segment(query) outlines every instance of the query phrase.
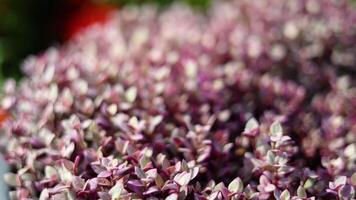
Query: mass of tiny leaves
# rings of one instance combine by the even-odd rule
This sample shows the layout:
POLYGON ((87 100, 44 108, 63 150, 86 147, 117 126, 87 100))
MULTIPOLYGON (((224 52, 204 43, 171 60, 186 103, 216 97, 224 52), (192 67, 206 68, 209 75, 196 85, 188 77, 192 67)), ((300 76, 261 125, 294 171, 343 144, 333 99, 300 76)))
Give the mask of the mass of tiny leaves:
POLYGON ((123 8, 106 25, 92 27, 64 46, 54 47, 39 55, 29 58, 23 63, 24 79, 18 83, 9 79, 2 90, 1 107, 9 115, 1 129, 1 146, 5 158, 12 170, 3 177, 10 187, 9 199, 71 200, 98 199, 151 199, 240 200, 254 199, 301 200, 324 199, 348 200, 355 198, 356 174, 356 10, 343 0, 238 0, 212 2, 211 8, 203 15, 181 5, 176 5, 162 11, 149 6, 123 8))

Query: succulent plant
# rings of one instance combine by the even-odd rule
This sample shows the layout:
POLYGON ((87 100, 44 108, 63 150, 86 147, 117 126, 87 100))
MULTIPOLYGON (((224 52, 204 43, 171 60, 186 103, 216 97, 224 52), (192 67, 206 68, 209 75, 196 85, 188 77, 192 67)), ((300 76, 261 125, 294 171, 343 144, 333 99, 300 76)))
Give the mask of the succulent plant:
POLYGON ((344 1, 324 0, 287 1, 283 0, 262 1, 239 0, 226 2, 216 2, 205 16, 178 4, 163 12, 151 7, 131 7, 123 9, 106 24, 92 27, 66 45, 50 49, 40 55, 28 58, 22 66, 27 77, 18 83, 8 80, 4 87, 1 107, 9 116, 2 124, 2 145, 5 158, 12 167, 12 172, 5 175, 5 179, 12 189, 9 196, 13 199, 174 199, 353 199, 355 190, 356 90, 354 76, 355 71, 356 11, 344 1))

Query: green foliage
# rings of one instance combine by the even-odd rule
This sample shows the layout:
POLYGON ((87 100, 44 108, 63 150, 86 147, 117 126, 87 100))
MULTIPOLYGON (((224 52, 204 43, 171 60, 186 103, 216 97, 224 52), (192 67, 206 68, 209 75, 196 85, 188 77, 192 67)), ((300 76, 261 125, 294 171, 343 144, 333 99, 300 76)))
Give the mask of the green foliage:
POLYGON ((49 43, 53 38, 50 31, 51 21, 52 20, 55 7, 55 1, 39 0, 31 0, 27 1, 19 0, 4 0, 0 2, 0 11, 1 15, 0 22, 0 83, 3 77, 12 77, 17 79, 21 77, 19 66, 23 59, 28 55, 37 53, 47 47, 49 43))

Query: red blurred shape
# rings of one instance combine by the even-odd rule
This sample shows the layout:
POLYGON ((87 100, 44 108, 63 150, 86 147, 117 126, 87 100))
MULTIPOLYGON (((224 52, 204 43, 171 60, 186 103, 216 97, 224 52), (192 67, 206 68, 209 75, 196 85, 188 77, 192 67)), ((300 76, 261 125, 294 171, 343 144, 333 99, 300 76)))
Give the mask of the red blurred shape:
MULTIPOLYGON (((67 20, 65 24, 65 28, 64 39, 68 40, 74 37, 84 29, 89 26, 95 24, 99 23, 100 24, 105 23, 108 19, 111 13, 115 10, 115 6, 87 3, 83 3, 78 10, 77 10, 69 15, 67 20)), ((88 1, 83 1, 86 2, 88 1)))
POLYGON ((9 114, 5 111, 1 109, 0 110, 0 127, 1 127, 3 122, 9 117, 9 114))

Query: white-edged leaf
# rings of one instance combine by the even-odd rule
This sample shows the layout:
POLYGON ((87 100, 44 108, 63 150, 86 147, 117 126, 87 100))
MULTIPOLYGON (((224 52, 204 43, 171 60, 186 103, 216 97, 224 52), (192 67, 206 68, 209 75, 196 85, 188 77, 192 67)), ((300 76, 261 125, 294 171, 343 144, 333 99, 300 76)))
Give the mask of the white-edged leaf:
POLYGON ((47 165, 46 167, 45 165, 45 174, 46 178, 51 178, 53 176, 57 176, 58 174, 57 170, 55 170, 57 169, 51 166, 47 165))
POLYGON ((73 175, 64 165, 58 169, 58 173, 60 178, 61 178, 62 181, 67 182, 71 182, 73 177, 73 175))
POLYGON ((281 137, 283 134, 282 126, 281 126, 280 122, 276 121, 275 122, 274 121, 270 127, 270 132, 271 136, 274 136, 281 137))
POLYGON ((115 185, 115 186, 110 189, 109 194, 111 195, 112 199, 118 199, 120 196, 123 190, 123 184, 119 181, 117 181, 115 185))
POLYGON ((147 170, 145 173, 146 177, 148 178, 155 179, 157 177, 158 173, 157 174, 157 169, 149 169, 151 170, 147 170))
POLYGON ((338 186, 346 184, 347 178, 346 176, 340 176, 336 178, 334 182, 336 186, 338 186))
POLYGON ((146 177, 146 176, 144 172, 141 168, 135 167, 135 174, 141 179, 147 178, 146 177))
POLYGON ((259 123, 258 122, 255 118, 252 118, 248 120, 245 126, 245 127, 244 131, 247 132, 255 129, 259 127, 259 123))
POLYGON ((219 196, 220 191, 216 191, 211 194, 209 196, 208 200, 214 200, 218 199, 218 194, 219 196))
POLYGON ((304 198, 308 197, 307 196, 305 189, 301 186, 299 186, 297 190, 297 193, 298 197, 304 198))
POLYGON ((40 194, 39 200, 48 200, 50 196, 49 197, 49 192, 47 188, 44 188, 40 194))
POLYGON ((118 107, 116 104, 112 104, 107 107, 107 112, 111 115, 113 116, 114 115, 117 113, 118 107))
POLYGON ((290 194, 288 190, 287 189, 283 191, 280 196, 280 200, 290 200, 290 194))
POLYGON ((275 190, 276 188, 277 187, 273 184, 269 184, 271 183, 267 184, 264 188, 265 191, 267 192, 271 192, 275 190))
POLYGON ((150 161, 150 159, 146 156, 144 155, 140 158, 139 163, 141 168, 145 168, 146 166, 150 161))
POLYGON ((174 181, 180 185, 180 186, 184 186, 188 185, 188 184, 191 179, 190 180, 191 174, 189 172, 185 172, 185 171, 183 172, 178 174, 174 177, 174 181))
POLYGON ((191 175, 190 180, 192 180, 198 175, 199 171, 199 167, 194 167, 190 169, 190 173, 191 175))
POLYGON ((72 191, 66 190, 66 193, 65 191, 67 198, 67 200, 75 200, 76 198, 76 196, 72 191))
POLYGON ((178 194, 174 193, 171 194, 164 199, 166 200, 177 200, 178 198, 178 194))
POLYGON ((355 154, 356 150, 356 144, 351 144, 347 146, 344 150, 344 152, 345 156, 349 157, 351 159, 356 159, 356 152, 355 154))
POLYGON ((63 157, 70 158, 70 157, 74 151, 75 149, 75 145, 72 141, 63 151, 62 153, 63 157))
POLYGON ((308 178, 305 182, 303 186, 306 190, 307 189, 313 186, 314 185, 314 181, 312 179, 308 178))
POLYGON ((272 151, 268 151, 266 156, 267 160, 268 163, 272 165, 273 163, 274 165, 275 160, 275 156, 273 152, 272 151))
POLYGON ((4 176, 4 180, 8 185, 13 186, 17 186, 17 175, 13 173, 9 172, 7 173, 5 173, 4 176))
POLYGON ((150 133, 151 132, 155 129, 156 126, 162 122, 163 118, 163 117, 162 115, 158 115, 154 117, 153 117, 150 124, 149 129, 150 133))
POLYGON ((215 186, 213 190, 215 191, 219 191, 225 188, 226 188, 223 182, 221 182, 216 185, 215 186))
POLYGON ((228 190, 235 193, 238 192, 242 192, 244 188, 242 180, 238 177, 234 179, 228 186, 228 190))
POLYGON ((137 88, 133 86, 129 88, 128 88, 125 93, 125 97, 127 101, 131 103, 135 101, 137 94, 137 88))

